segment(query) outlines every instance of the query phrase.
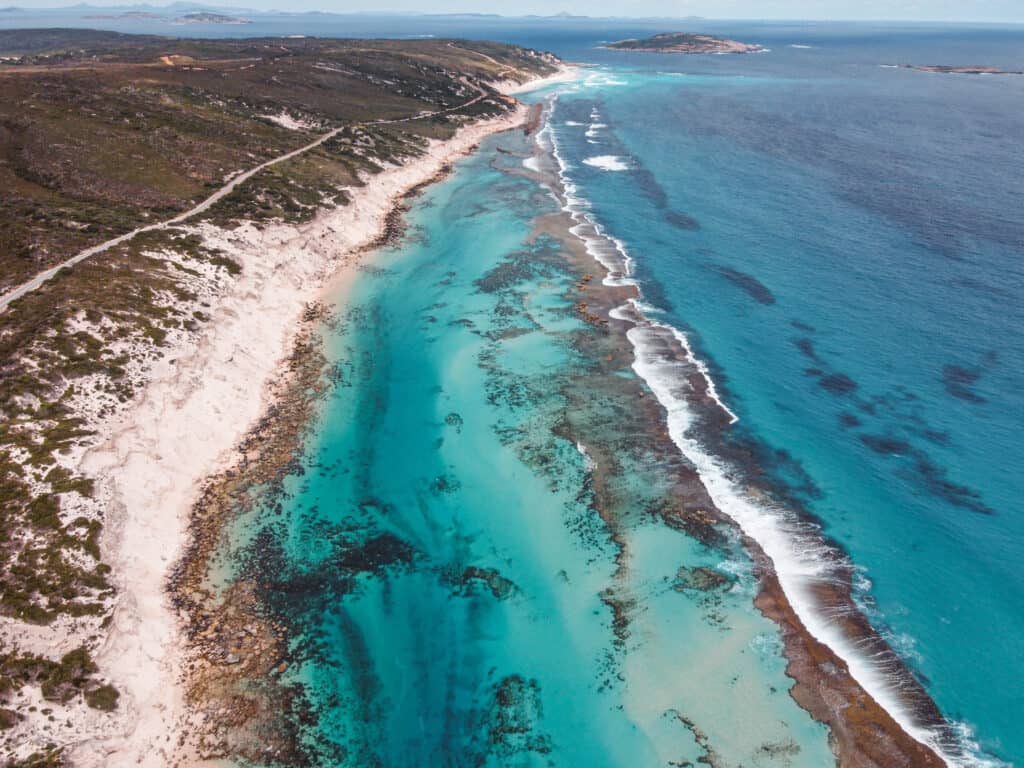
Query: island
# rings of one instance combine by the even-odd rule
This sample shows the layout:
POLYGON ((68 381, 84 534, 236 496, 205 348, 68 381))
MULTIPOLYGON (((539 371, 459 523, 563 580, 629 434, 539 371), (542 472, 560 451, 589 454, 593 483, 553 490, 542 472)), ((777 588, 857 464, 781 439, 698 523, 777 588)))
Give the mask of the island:
POLYGON ((761 52, 767 50, 760 45, 706 35, 680 32, 661 33, 644 39, 633 38, 612 42, 600 47, 605 49, 638 52, 685 54, 737 54, 761 52))
POLYGON ((900 68, 933 73, 948 74, 993 75, 999 74, 1022 75, 1024 72, 1005 70, 996 67, 980 65, 964 66, 930 65, 924 65, 902 64, 900 68))
POLYGON ((222 14, 210 12, 195 12, 188 13, 181 17, 175 19, 175 23, 204 23, 227 24, 249 24, 253 22, 249 19, 238 17, 229 16, 222 14))

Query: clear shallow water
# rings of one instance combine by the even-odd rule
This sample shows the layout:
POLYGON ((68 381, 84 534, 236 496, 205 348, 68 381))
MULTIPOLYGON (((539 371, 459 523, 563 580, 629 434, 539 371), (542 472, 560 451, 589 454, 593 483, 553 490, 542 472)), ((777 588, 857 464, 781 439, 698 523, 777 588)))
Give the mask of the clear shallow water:
POLYGON ((579 276, 568 271, 556 240, 530 237, 533 217, 556 209, 552 198, 532 180, 503 174, 493 165, 521 166, 521 158, 498 154, 496 146, 525 150, 524 138, 493 138, 448 181, 429 190, 414 206, 407 243, 381 254, 339 301, 340 321, 326 330, 334 385, 301 464, 279 502, 240 521, 250 535, 238 538, 238 554, 260 572, 267 605, 292 628, 294 662, 288 677, 306 684, 320 720, 312 739, 328 760, 349 765, 662 765, 709 757, 725 765, 820 766, 832 762, 826 732, 790 699, 776 627, 754 610, 751 565, 736 541, 705 544, 639 511, 660 481, 658 459, 618 452, 624 467, 613 479, 626 503, 598 513, 586 449, 561 436, 567 405, 588 363, 575 341, 594 331, 580 321, 565 294, 579 276), (612 605, 625 606, 629 628, 619 632, 612 605))
MULTIPOLYGON (((629 251, 652 316, 685 331, 739 421, 732 431, 791 499, 817 517, 859 568, 859 600, 947 715, 975 739, 978 757, 1024 764, 1024 610, 1024 523, 1021 512, 1024 232, 1019 213, 1024 174, 1017 146, 1024 129, 1024 78, 938 76, 879 67, 890 63, 981 63, 1020 68, 1021 33, 975 29, 883 30, 860 26, 733 27, 717 30, 768 44, 773 53, 747 57, 623 57, 593 49, 595 32, 516 31, 508 36, 606 66, 586 86, 560 94, 552 122, 570 177, 603 225, 629 251)), ((328 334, 338 365, 335 388, 287 500, 251 539, 282 577, 271 596, 299 629, 295 677, 313 683, 326 737, 358 764, 654 764, 697 758, 710 746, 725 764, 827 765, 826 734, 790 701, 775 629, 753 611, 749 563, 734 543, 710 548, 648 519, 624 517, 630 567, 620 569, 610 528, 595 511, 585 457, 557 431, 571 381, 588 368, 572 336, 582 330, 562 295, 575 278, 559 267, 557 243, 527 243, 531 218, 554 204, 529 181, 497 173, 491 163, 512 163, 490 145, 415 205, 411 240, 380 257, 339 304, 344 320, 328 334), (699 592, 677 573, 680 566, 735 576, 722 588, 699 592), (634 606, 628 639, 617 639, 609 596, 634 606)), ((623 474, 640 500, 659 473, 627 460, 623 474)))

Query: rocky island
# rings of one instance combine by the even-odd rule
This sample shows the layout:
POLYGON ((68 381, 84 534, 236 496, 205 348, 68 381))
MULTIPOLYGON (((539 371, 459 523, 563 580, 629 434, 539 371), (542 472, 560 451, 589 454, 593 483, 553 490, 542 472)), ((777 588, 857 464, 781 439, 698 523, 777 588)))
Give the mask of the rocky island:
POLYGON ((716 37, 709 35, 678 32, 656 34, 651 37, 640 39, 632 38, 609 43, 601 47, 605 49, 640 52, 685 54, 710 54, 753 53, 765 50, 761 45, 716 37))

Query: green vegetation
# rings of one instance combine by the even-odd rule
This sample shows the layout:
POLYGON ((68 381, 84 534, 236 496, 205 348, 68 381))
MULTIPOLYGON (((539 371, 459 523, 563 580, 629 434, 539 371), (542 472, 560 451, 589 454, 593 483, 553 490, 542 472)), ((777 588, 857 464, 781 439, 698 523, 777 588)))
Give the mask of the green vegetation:
POLYGON ((763 50, 760 45, 740 42, 708 35, 679 32, 661 33, 644 39, 627 39, 609 43, 602 47, 617 50, 690 54, 721 53, 749 53, 763 50))
MULTIPOLYGON (((33 655, 21 655, 8 651, 0 651, 0 703, 10 705, 14 694, 26 685, 37 686, 46 701, 64 704, 68 703, 78 696, 84 696, 86 703, 93 708, 111 711, 116 708, 119 694, 113 686, 99 683, 93 676, 98 670, 86 648, 81 647, 64 655, 59 662, 33 655)), ((13 714, 7 718, 13 726, 17 715, 10 710, 4 710, 13 714)))
POLYGON ((67 764, 64 758, 62 749, 52 748, 42 752, 38 752, 34 753, 27 758, 9 763, 7 768, 60 768, 67 764))
MULTIPOLYGON (((548 70, 551 62, 531 52, 508 46, 460 41, 382 41, 311 39, 193 40, 118 35, 83 30, 0 30, 0 54, 23 56, 0 65, 0 186, 5 190, 0 212, 0 291, 14 286, 36 272, 88 246, 186 209, 222 185, 228 175, 306 144, 321 130, 345 124, 406 117, 455 106, 476 95, 455 73, 482 81, 548 70), (270 120, 285 115, 302 127, 294 131, 270 120)), ((444 119, 413 129, 435 137, 450 134, 452 125, 444 119)), ((350 169, 341 161, 324 170, 323 181, 344 182, 350 169)), ((472 116, 504 109, 498 97, 468 111, 472 116)))
POLYGON ((93 708, 105 711, 112 711, 116 709, 120 693, 111 685, 107 684, 94 689, 85 691, 84 696, 86 703, 93 708))
MULTIPOLYGON (((523 79, 552 71, 553 57, 497 43, 305 39, 193 40, 120 35, 82 30, 0 30, 0 55, 21 57, 0 64, 0 286, 2 292, 89 246, 188 209, 223 185, 229 176, 309 143, 335 127, 343 130, 315 149, 257 173, 187 225, 204 221, 231 228, 240 218, 259 222, 309 220, 320 206, 347 204, 350 192, 387 164, 420 154, 428 140, 449 137, 464 120, 505 112, 510 104, 487 84, 494 79, 523 79), (371 126, 376 120, 410 120, 371 126), (486 98, 461 108, 482 92, 486 98)), ((103 516, 89 479, 75 474, 71 456, 93 437, 75 404, 88 396, 100 417, 116 414, 136 393, 138 362, 162 356, 169 333, 192 333, 210 319, 195 291, 214 280, 226 283, 244 268, 182 226, 147 232, 65 270, 0 313, 0 613, 33 622, 46 623, 61 615, 104 617, 114 590, 99 547, 103 516)), ((97 689, 89 692, 95 707, 111 706, 117 697, 97 689)))

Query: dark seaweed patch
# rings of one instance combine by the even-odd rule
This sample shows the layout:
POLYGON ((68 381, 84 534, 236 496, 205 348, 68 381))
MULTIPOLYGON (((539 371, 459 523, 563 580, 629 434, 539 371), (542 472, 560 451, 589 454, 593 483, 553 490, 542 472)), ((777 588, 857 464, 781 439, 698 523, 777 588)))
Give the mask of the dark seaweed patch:
POLYGON ((716 268, 718 272, 731 282, 739 287, 758 302, 764 305, 772 305, 776 303, 776 299, 772 293, 766 286, 753 276, 736 269, 729 267, 720 266, 716 268))
MULTIPOLYGON (((662 186, 658 183, 651 172, 640 165, 639 159, 632 158, 634 177, 644 195, 659 209, 666 209, 668 201, 666 193, 662 186)), ((612 143, 611 151, 617 155, 628 155, 628 151, 616 141, 612 143)))
POLYGON ((821 377, 819 384, 822 388, 834 395, 843 396, 849 395, 857 391, 858 387, 857 383, 844 374, 838 373, 834 373, 821 377))
POLYGON ((909 443, 901 439, 884 436, 874 435, 861 435, 859 440, 876 453, 884 455, 907 455, 913 451, 909 443))
POLYGON ((915 458, 915 468, 931 493, 943 499, 952 505, 987 515, 994 514, 994 510, 985 503, 978 492, 966 486, 954 482, 947 479, 945 470, 931 462, 929 458, 923 453, 918 453, 915 458))
POLYGON ((683 592, 688 591, 711 592, 730 587, 736 579, 713 569, 704 567, 679 567, 673 587, 677 591, 683 592))
POLYGON ((336 565, 353 572, 379 574, 392 565, 403 565, 411 563, 416 552, 408 543, 389 533, 383 533, 369 538, 360 546, 344 550, 334 561, 336 565))
POLYGON ((812 340, 808 338, 801 338, 794 341, 795 346, 807 357, 817 362, 821 360, 814 347, 812 340))
MULTIPOLYGON (((498 758, 500 764, 507 764, 513 758, 523 758, 530 753, 547 756, 552 750, 551 736, 538 732, 543 713, 540 692, 540 684, 534 679, 528 680, 519 674, 503 678, 494 689, 492 704, 487 717, 486 728, 488 748, 491 757, 498 758)), ((477 761, 477 765, 486 764, 488 755, 482 755, 477 761)))
POLYGON ((532 249, 514 252, 475 282, 476 289, 484 293, 498 293, 510 290, 519 284, 539 276, 549 277, 552 273, 546 258, 555 256, 559 252, 556 242, 542 242, 532 249))
POLYGON ((855 415, 850 413, 845 412, 840 414, 839 419, 841 425, 846 428, 852 428, 860 426, 862 423, 861 419, 855 415))
POLYGON ((486 588, 495 599, 504 600, 511 596, 517 589, 515 583, 501 575, 497 569, 474 566, 469 566, 462 568, 453 566, 442 569, 441 576, 442 582, 450 586, 455 594, 462 596, 471 596, 479 593, 481 587, 486 588))
POLYGON ((463 419, 457 412, 450 412, 445 418, 445 423, 447 426, 455 428, 458 433, 460 433, 463 425, 463 419))
POLYGON ((791 325, 795 328, 806 333, 812 333, 816 332, 816 328, 802 321, 795 319, 791 321, 791 325))
POLYGON ((930 494, 942 499, 953 506, 983 514, 995 513, 982 499, 978 492, 964 485, 952 481, 947 478, 947 471, 933 462, 925 452, 915 448, 908 442, 899 438, 881 435, 861 435, 860 440, 873 451, 881 455, 897 457, 909 457, 912 461, 912 468, 916 477, 930 494))
POLYGON ((934 444, 942 446, 947 446, 951 445, 952 441, 950 434, 945 431, 940 431, 928 429, 924 429, 920 433, 923 437, 934 444))
POLYGON ((980 370, 974 368, 967 368, 959 365, 951 364, 943 367, 942 374, 942 380, 947 393, 959 399, 976 404, 981 404, 987 402, 985 398, 977 394, 972 388, 981 376, 980 370))
POLYGON ((675 211, 667 211, 665 214, 665 220, 676 228, 687 231, 698 231, 701 227, 699 221, 693 217, 681 212, 675 211))

